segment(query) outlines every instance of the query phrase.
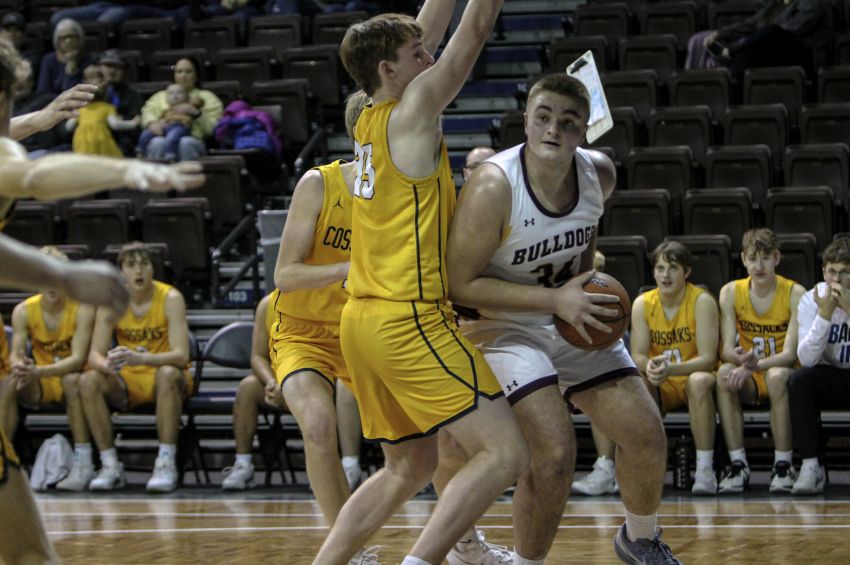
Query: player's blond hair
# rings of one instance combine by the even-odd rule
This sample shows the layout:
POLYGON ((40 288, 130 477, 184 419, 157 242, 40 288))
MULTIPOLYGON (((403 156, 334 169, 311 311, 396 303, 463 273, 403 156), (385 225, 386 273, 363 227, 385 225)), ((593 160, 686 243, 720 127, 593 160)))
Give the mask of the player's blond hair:
POLYGON ((68 256, 61 250, 55 246, 51 245, 40 247, 39 252, 43 254, 60 260, 67 261, 69 260, 68 256))
POLYGON ((388 13, 375 16, 363 22, 352 24, 347 30, 340 47, 340 57, 345 68, 358 85, 371 97, 381 84, 378 66, 381 60, 398 61, 397 49, 412 38, 422 38, 422 30, 419 24, 409 15, 393 13, 388 13))
POLYGON ((752 253, 760 253, 765 255, 769 255, 778 250, 778 241, 773 231, 767 228, 754 228, 745 232, 742 238, 742 256, 752 253))
POLYGON ((345 127, 350 140, 354 140, 354 129, 358 119, 363 110, 370 102, 371 98, 362 90, 358 90, 347 96, 344 115, 345 127))
POLYGON ((19 53, 9 40, 5 38, 0 38, 0 88, 7 98, 11 98, 15 96, 17 90, 21 87, 31 71, 29 63, 21 57, 19 53))
POLYGON ((590 96, 584 84, 578 79, 563 73, 545 75, 538 79, 532 86, 528 94, 528 100, 530 100, 541 91, 548 91, 578 101, 583 107, 589 118, 590 111, 590 96))

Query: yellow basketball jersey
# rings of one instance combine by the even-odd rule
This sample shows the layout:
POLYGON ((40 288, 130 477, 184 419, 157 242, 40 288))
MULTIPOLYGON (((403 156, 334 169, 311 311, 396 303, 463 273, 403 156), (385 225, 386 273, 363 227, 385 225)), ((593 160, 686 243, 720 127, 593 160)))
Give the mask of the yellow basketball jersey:
POLYGON ((764 314, 760 315, 753 309, 749 296, 750 278, 736 280, 734 290, 734 307, 739 343, 745 350, 753 350, 759 359, 782 352, 784 345, 784 341, 791 315, 791 294, 794 281, 776 274, 776 286, 773 300, 770 307, 764 314))
POLYGON ((71 355, 71 344, 76 328, 76 319, 79 303, 66 298, 65 304, 59 326, 53 330, 49 329, 44 320, 42 305, 43 294, 37 294, 25 300, 27 323, 27 330, 32 347, 32 353, 36 365, 50 365, 71 355))
MULTIPOLYGON (((351 225, 352 199, 340 168, 341 160, 316 168, 321 172, 324 186, 324 203, 316 225, 312 247, 308 256, 304 262, 308 265, 323 265, 350 261, 351 251, 351 225)), ((270 304, 269 309, 293 318, 324 323, 339 324, 342 308, 349 297, 342 281, 336 281, 331 284, 321 288, 302 289, 279 294, 270 304)))
POLYGON ((132 307, 128 306, 115 328, 115 336, 118 344, 134 350, 139 347, 150 353, 160 353, 170 351, 168 323, 165 313, 165 299, 168 293, 174 287, 158 281, 153 281, 154 290, 150 305, 144 316, 138 317, 132 312, 132 307))
POLYGON ((649 328, 650 334, 650 344, 649 357, 664 355, 674 363, 680 363, 690 360, 698 355, 696 332, 696 322, 695 309, 697 298, 704 290, 690 283, 686 283, 686 289, 682 302, 673 318, 668 320, 665 314, 660 297, 660 293, 657 288, 644 293, 644 318, 649 328))
POLYGON ((398 101, 390 100, 364 109, 355 128, 355 151, 358 175, 355 184, 352 218, 352 258, 348 284, 353 297, 374 297, 396 301, 445 299, 448 292, 444 257, 449 224, 455 205, 455 188, 445 143, 441 143, 440 161, 434 173, 424 179, 404 176, 392 163, 387 137, 388 120, 398 101))

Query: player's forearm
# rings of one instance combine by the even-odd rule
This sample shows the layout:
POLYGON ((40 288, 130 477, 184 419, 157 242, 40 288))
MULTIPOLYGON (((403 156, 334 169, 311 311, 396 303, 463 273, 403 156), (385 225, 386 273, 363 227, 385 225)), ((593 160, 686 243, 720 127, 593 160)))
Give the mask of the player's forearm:
POLYGON ((632 359, 634 362, 636 367, 642 375, 646 375, 647 366, 649 362, 649 357, 644 354, 634 353, 633 351, 632 355, 632 359))
POLYGON ((716 366, 716 357, 713 355, 699 355, 696 357, 684 362, 670 365, 668 372, 671 375, 689 375, 692 373, 699 371, 713 371, 716 366))
POLYGON ((793 367, 797 359, 796 348, 787 348, 780 353, 758 360, 757 363, 759 370, 763 371, 775 367, 793 367))
POLYGON ((275 272, 274 280, 277 287, 283 292, 290 292, 298 290, 317 288, 322 288, 336 282, 341 281, 347 277, 349 268, 349 262, 320 265, 309 265, 302 263, 292 263, 275 272))
POLYGON ((189 356, 187 352, 179 350, 174 350, 160 353, 142 353, 141 358, 142 362, 138 365, 157 367, 170 365, 183 369, 189 362, 189 356))
POLYGON ((48 365, 37 366, 36 370, 39 377, 59 376, 80 371, 83 367, 84 363, 84 359, 77 358, 73 356, 69 356, 69 357, 48 365))
POLYGON ((64 269, 65 265, 61 262, 39 252, 37 248, 21 243, 0 233, 0 265, 14 265, 14 269, 0 269, 0 283, 6 287, 22 290, 36 291, 48 289, 53 290, 64 290, 64 269))
POLYGON ((256 355, 252 355, 251 360, 252 373, 265 385, 272 383, 276 383, 276 378, 268 359, 268 353, 263 357, 256 355))
POLYGON ((557 294, 555 289, 515 283, 488 277, 479 277, 463 284, 449 284, 451 301, 467 307, 512 312, 527 312, 554 313, 556 309, 557 294))
POLYGON ((432 54, 436 51, 445 33, 452 18, 456 2, 455 0, 427 0, 422 7, 416 19, 422 29, 423 33, 422 41, 425 49, 432 54))
POLYGON ((33 112, 12 118, 10 123, 9 136, 15 140, 20 140, 50 127, 44 123, 43 117, 40 112, 33 112))
POLYGON ((22 193, 17 196, 47 200, 77 197, 102 190, 122 187, 125 183, 125 177, 130 161, 105 157, 88 156, 68 153, 60 153, 46 156, 34 162, 26 176, 22 188, 22 193))
POLYGON ((98 352, 93 351, 88 355, 87 364, 89 368, 104 374, 108 374, 112 372, 112 367, 105 355, 98 352))

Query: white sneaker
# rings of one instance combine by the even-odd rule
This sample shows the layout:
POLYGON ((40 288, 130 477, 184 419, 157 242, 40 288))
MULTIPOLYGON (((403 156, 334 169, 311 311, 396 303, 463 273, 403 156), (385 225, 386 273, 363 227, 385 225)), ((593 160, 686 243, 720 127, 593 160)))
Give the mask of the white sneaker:
POLYGON ((730 466, 725 469, 717 491, 722 494, 733 493, 741 493, 748 488, 750 477, 750 468, 742 461, 737 460, 732 462, 730 466))
POLYGON ((92 491, 101 491, 112 490, 118 488, 123 488, 126 484, 123 468, 123 464, 119 463, 113 465, 103 465, 88 485, 88 489, 92 491))
POLYGON ((606 494, 614 494, 619 490, 616 482, 613 465, 607 465, 598 458, 593 467, 593 471, 582 479, 573 482, 571 491, 575 493, 591 496, 606 494))
POLYGON ((149 492, 165 493, 170 492, 176 489, 177 485, 178 474, 174 460, 157 457, 151 479, 147 482, 146 489, 149 492))
POLYGON ((94 475, 94 469, 92 464, 80 464, 74 463, 68 475, 56 484, 57 490, 77 491, 81 491, 85 490, 94 475))
POLYGON ((785 461, 775 462, 771 475, 769 490, 772 493, 790 493, 797 477, 797 473, 793 465, 785 461))
POLYGON ((509 551, 507 547, 493 544, 486 542, 484 533, 481 529, 476 529, 474 538, 466 542, 457 542, 445 558, 449 565, 501 565, 512 564, 514 560, 513 552, 509 551))
POLYGON ((818 465, 815 467, 805 466, 801 466, 799 475, 793 485, 791 493, 795 495, 810 495, 824 493, 825 477, 825 471, 823 465, 818 465))
POLYGON ((362 478, 362 470, 359 464, 348 466, 349 467, 343 466, 344 471, 349 487, 352 492, 360 485, 362 478))
POLYGON ((712 495, 717 494, 718 486, 717 478, 712 468, 708 467, 701 468, 697 468, 694 478, 694 483, 692 487, 692 494, 712 495))
POLYGON ((222 490, 243 490, 254 487, 254 467, 252 463, 244 463, 237 461, 234 466, 223 470, 226 475, 222 483, 222 490))
POLYGON ((382 546, 376 545, 361 550, 349 561, 349 565, 380 565, 377 554, 381 547, 382 546))

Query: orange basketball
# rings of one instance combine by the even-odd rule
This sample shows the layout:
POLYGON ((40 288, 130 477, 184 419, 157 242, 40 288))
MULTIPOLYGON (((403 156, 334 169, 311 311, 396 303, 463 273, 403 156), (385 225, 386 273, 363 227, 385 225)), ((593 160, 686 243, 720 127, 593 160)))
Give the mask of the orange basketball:
POLYGON ((607 348, 623 336, 628 327, 631 310, 631 301, 625 289, 616 279, 609 275, 598 271, 583 287, 585 292, 616 295, 620 302, 599 304, 606 308, 620 311, 615 317, 598 317, 599 320, 611 327, 612 333, 605 333, 588 325, 584 326, 594 343, 589 343, 580 335, 572 325, 556 316, 555 321, 555 326, 563 338, 572 345, 583 350, 597 350, 607 348))

